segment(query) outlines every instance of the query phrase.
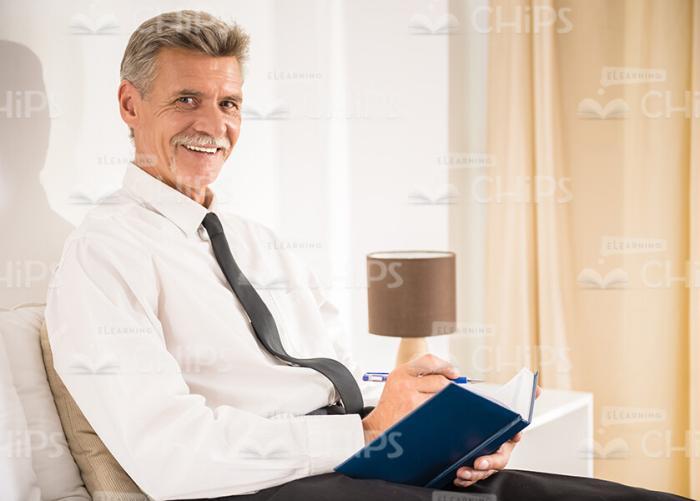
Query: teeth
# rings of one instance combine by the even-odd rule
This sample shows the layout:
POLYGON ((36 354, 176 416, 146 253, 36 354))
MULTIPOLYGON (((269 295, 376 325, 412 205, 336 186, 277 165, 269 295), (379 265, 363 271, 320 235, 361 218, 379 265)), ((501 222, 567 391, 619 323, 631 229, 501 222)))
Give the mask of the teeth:
POLYGON ((182 145, 189 150, 194 151, 200 152, 209 153, 211 154, 216 153, 217 149, 216 147, 209 148, 205 147, 186 145, 182 145))

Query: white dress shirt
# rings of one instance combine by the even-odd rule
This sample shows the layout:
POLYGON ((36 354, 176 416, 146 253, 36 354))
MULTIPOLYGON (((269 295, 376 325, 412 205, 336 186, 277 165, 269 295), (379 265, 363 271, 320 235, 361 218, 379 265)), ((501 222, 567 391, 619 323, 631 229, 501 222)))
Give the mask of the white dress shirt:
POLYGON ((221 219, 233 256, 274 316, 285 348, 290 355, 301 358, 328 357, 341 361, 353 372, 365 397, 365 405, 375 405, 382 385, 362 382, 358 368, 342 343, 337 309, 325 298, 315 277, 298 258, 280 246, 271 229, 227 212, 213 199, 208 209, 132 164, 128 165, 122 188, 95 208, 68 238, 50 284, 47 299, 46 320, 57 373, 104 444, 140 488, 155 500, 200 498, 249 493, 304 477, 328 472, 365 445, 359 415, 304 415, 338 400, 332 383, 314 369, 290 366, 267 353, 256 338, 244 312, 217 263, 206 231, 200 224, 208 210, 216 213, 221 219))

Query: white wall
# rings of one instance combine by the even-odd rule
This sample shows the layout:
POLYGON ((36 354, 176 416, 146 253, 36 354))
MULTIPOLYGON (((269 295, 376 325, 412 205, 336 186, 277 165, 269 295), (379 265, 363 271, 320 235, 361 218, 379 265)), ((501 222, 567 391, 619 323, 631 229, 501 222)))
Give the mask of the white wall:
MULTIPOLYGON (((393 361, 397 341, 368 335, 366 325, 365 254, 376 250, 421 248, 448 249, 456 240, 449 230, 449 212, 464 208, 434 201, 449 192, 451 170, 440 164, 442 154, 463 147, 448 141, 450 103, 449 62, 468 37, 469 27, 462 23, 452 34, 430 34, 447 13, 448 3, 418 0, 348 1, 303 0, 285 1, 152 1, 50 2, 1 0, 0 38, 20 45, 5 44, 9 53, 36 54, 41 69, 33 72, 20 63, 18 80, 0 77, 0 108, 7 91, 46 90, 49 105, 45 110, 33 111, 30 119, 0 117, 1 136, 13 138, 0 143, 0 190, 4 238, 0 258, 0 306, 44 299, 48 273, 58 257, 64 237, 90 207, 89 201, 119 186, 124 167, 131 158, 131 146, 116 107, 119 63, 129 35, 141 21, 160 12, 185 8, 203 9, 243 25, 252 36, 251 59, 244 88, 246 115, 239 143, 214 189, 239 212, 276 228, 283 245, 299 248, 298 253, 314 267, 343 313, 348 335, 363 366, 380 370, 393 361), (411 193, 424 198, 424 204, 417 204, 411 193), (26 214, 18 223, 18 207, 26 214), (18 146, 22 154, 7 153, 18 146)), ((447 338, 432 340, 434 350, 447 357, 447 338)))

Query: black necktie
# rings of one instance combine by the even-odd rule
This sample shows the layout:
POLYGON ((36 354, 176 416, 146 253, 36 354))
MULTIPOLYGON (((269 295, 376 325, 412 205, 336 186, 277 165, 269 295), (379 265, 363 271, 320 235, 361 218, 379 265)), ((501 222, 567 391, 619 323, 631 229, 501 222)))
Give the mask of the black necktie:
POLYGON ((220 221, 217 215, 209 211, 204 218, 202 223, 209 235, 215 256, 227 280, 246 312, 255 333, 261 344, 272 354, 280 359, 299 366, 315 369, 331 381, 338 393, 347 414, 355 413, 362 414, 363 410, 363 400, 361 392, 351 372, 341 363, 333 359, 323 358, 300 359, 292 357, 287 353, 282 345, 277 327, 273 317, 269 310, 254 288, 237 265, 232 255, 220 221))

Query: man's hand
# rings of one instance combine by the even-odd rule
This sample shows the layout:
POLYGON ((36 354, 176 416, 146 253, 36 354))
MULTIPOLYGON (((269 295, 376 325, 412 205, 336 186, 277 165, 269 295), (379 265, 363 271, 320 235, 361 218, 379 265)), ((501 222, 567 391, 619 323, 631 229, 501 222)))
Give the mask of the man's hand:
MULTIPOLYGON (((502 445, 495 453, 477 458, 474 463, 474 467, 462 467, 458 469, 454 484, 460 487, 467 487, 490 476, 494 473, 505 468, 510 458, 512 451, 515 446, 522 438, 522 433, 520 432, 502 445)), ((537 386, 536 391, 536 398, 539 397, 542 391, 541 387, 537 386)))
POLYGON ((449 384, 450 380, 459 376, 458 370, 448 362, 431 354, 427 354, 395 368, 388 376, 376 407, 362 421, 365 434, 366 445, 392 425, 449 384))

